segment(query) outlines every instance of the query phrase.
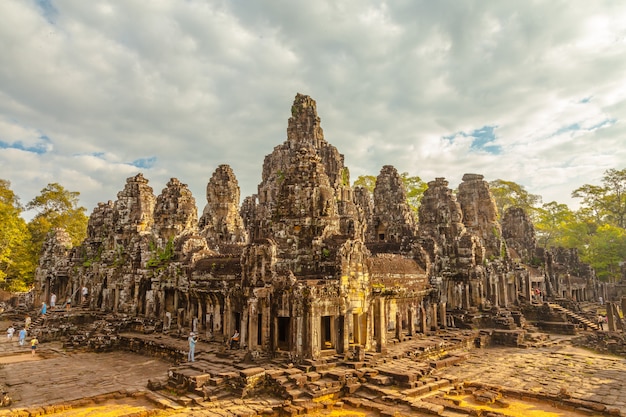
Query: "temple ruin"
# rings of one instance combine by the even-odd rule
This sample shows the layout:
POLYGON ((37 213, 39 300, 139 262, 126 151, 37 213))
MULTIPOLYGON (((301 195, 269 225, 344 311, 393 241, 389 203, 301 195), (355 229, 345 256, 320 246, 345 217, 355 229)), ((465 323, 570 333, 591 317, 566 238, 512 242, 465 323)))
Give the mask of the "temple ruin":
MULTIPOLYGON (((408 205, 401 177, 392 165, 382 166, 373 194, 363 188, 352 188, 343 155, 325 139, 314 99, 298 93, 291 109, 286 140, 265 157, 258 193, 240 202, 240 190, 234 173, 228 165, 220 165, 207 183, 205 208, 199 217, 195 200, 187 186, 173 177, 157 197, 142 173, 129 178, 115 200, 99 204, 90 215, 87 237, 80 246, 72 247, 66 232, 57 229, 46 242, 36 277, 36 293, 40 303, 55 292, 61 301, 70 296, 74 304, 80 304, 80 289, 86 286, 90 295, 86 302, 90 310, 138 316, 154 321, 160 328, 198 331, 208 340, 226 340, 236 329, 240 331, 242 347, 252 352, 286 352, 294 357, 316 359, 330 354, 361 355, 365 352, 385 352, 388 340, 453 327, 470 328, 485 319, 483 313, 510 309, 533 298, 535 287, 548 296, 572 298, 579 301, 596 300, 604 291, 590 267, 580 262, 575 251, 562 249, 546 250, 536 247, 532 223, 520 208, 510 208, 500 220, 487 182, 478 174, 465 174, 456 194, 449 188, 447 179, 437 178, 429 183, 416 217, 408 205)), ((506 327, 512 316, 502 315, 497 322, 506 327)))

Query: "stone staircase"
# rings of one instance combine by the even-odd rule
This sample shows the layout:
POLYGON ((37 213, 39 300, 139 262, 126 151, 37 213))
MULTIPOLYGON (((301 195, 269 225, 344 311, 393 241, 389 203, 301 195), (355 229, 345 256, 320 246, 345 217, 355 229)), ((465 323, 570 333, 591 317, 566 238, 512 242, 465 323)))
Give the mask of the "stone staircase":
POLYGON ((595 323, 588 319, 558 304, 554 303, 549 303, 550 308, 556 311, 564 313, 568 318, 568 319, 577 324, 581 325, 585 328, 590 329, 595 331, 599 331, 601 330, 597 323, 595 323))

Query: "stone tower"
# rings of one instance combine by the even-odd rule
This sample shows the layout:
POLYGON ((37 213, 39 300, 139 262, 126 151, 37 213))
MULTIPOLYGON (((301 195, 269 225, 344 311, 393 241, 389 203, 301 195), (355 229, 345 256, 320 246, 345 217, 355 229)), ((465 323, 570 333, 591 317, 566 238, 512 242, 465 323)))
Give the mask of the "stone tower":
POLYGON ((210 245, 225 243, 246 243, 247 237, 243 220, 239 212, 240 190, 237 180, 230 166, 226 165, 220 165, 215 171, 207 185, 206 194, 207 203, 199 222, 199 227, 202 235, 205 236, 210 245))

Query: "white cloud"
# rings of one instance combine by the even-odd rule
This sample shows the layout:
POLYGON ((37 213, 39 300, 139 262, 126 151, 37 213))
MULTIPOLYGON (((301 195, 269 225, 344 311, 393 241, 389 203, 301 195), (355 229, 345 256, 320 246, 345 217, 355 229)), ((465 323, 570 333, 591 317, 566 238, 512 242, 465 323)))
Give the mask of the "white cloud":
POLYGON ((285 139, 290 106, 297 91, 316 98, 326 138, 342 152, 353 176, 378 173, 388 163, 428 181, 444 175, 454 188, 465 172, 482 173, 488 181, 499 178, 519 182, 545 199, 574 204, 570 191, 585 183, 598 183, 605 169, 626 167, 626 152, 623 147, 626 88, 626 3, 609 1, 537 2, 532 3, 431 1, 381 3, 372 1, 320 2, 142 1, 111 2, 51 1, 46 9, 34 1, 8 0, 0 3, 0 14, 8 24, 0 25, 0 48, 4 53, 0 74, 0 139, 5 145, 20 143, 26 148, 45 145, 45 152, 35 153, 17 149, 0 149, 1 178, 8 179, 24 202, 35 196, 49 182, 58 182, 69 189, 81 192, 82 203, 90 210, 100 201, 115 199, 126 178, 139 171, 131 162, 155 157, 154 166, 142 170, 158 195, 171 176, 189 184, 200 208, 204 205, 206 184, 218 164, 230 163, 246 196, 257 191, 264 156, 285 139), (459 132, 471 132, 486 126, 497 126, 495 143, 503 150, 499 156, 469 151, 473 138, 441 139, 459 132))

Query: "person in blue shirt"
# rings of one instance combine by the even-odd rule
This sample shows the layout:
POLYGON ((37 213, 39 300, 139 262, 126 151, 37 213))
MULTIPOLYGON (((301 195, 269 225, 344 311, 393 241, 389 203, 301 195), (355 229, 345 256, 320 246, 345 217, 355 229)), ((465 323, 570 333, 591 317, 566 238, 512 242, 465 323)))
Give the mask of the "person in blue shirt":
POLYGON ((22 328, 19 332, 19 345, 22 346, 24 345, 27 333, 25 328, 22 328))
POLYGON ((197 338, 196 334, 193 332, 191 332, 188 338, 189 346, 188 361, 191 362, 195 361, 195 347, 198 339, 197 338))

